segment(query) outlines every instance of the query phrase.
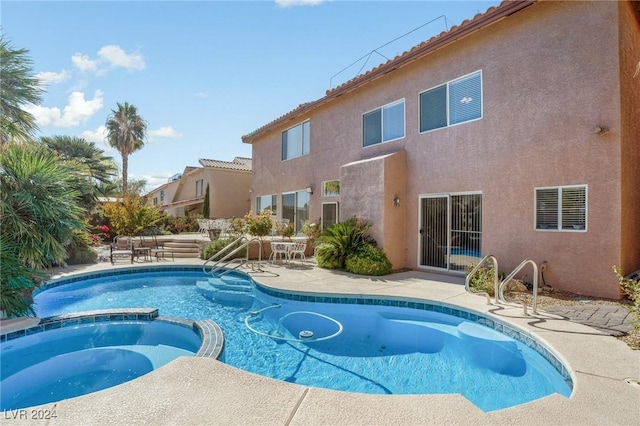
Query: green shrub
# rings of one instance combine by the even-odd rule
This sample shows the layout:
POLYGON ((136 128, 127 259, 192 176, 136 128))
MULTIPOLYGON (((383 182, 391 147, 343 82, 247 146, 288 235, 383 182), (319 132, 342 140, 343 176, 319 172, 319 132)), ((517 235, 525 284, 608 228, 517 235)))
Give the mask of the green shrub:
POLYGON ((141 197, 134 195, 130 195, 121 202, 107 202, 102 207, 104 216, 108 219, 111 224, 115 235, 137 235, 144 229, 148 227, 153 226, 161 220, 161 216, 157 208, 148 206, 141 197))
MULTIPOLYGON (((493 266, 489 267, 491 268, 481 267, 474 273, 469 283, 469 287, 478 292, 487 292, 491 297, 495 296, 494 285, 495 274, 493 266)), ((467 273, 468 274, 472 271, 475 266, 474 264, 470 264, 468 268, 467 273)))
POLYGON ((75 231, 72 242, 67 247, 68 258, 66 260, 67 265, 91 264, 96 262, 98 256, 96 251, 90 247, 91 243, 91 240, 89 236, 83 232, 75 231))
POLYGON ((69 265, 74 265, 91 264, 96 263, 97 257, 98 257, 97 252, 90 247, 82 246, 84 247, 74 247, 69 250, 69 258, 65 261, 69 265))
POLYGON ((623 276, 619 267, 613 265, 613 270, 617 277, 621 288, 628 296, 634 304, 628 309, 636 316, 632 324, 635 330, 640 332, 640 280, 634 280, 623 276))
POLYGON ((247 213, 244 218, 245 220, 247 233, 252 236, 257 237, 260 239, 265 236, 270 235, 272 230, 273 225, 270 210, 265 210, 259 215, 255 215, 251 212, 247 213))
POLYGON ((337 223, 326 230, 318 237, 317 242, 321 247, 317 252, 316 259, 319 266, 329 268, 329 264, 338 266, 330 269, 344 269, 347 256, 357 252, 362 245, 367 244, 376 245, 375 239, 366 234, 372 225, 366 221, 352 217, 343 222, 337 223))
POLYGON ((33 314, 31 293, 42 280, 46 279, 46 274, 42 271, 40 271, 23 264, 18 256, 19 248, 17 243, 6 235, 0 235, 0 309, 7 318, 19 317, 33 314))
MULTIPOLYGON (((205 245, 202 250, 201 255, 202 260, 208 260, 216 254, 225 247, 234 241, 233 239, 218 239, 205 245)), ((234 254, 233 258, 243 258, 247 256, 246 247, 234 254)), ((234 250, 229 248, 225 253, 225 255, 234 250)), ((241 243, 237 243, 234 247, 238 247, 241 243)), ((225 256, 223 254, 220 258, 225 256)), ((215 259, 218 260, 218 258, 215 259)))
POLYGON ((341 264, 336 259, 334 255, 334 247, 327 245, 322 245, 317 248, 316 254, 316 258, 317 266, 321 268, 328 269, 341 269, 341 264))
POLYGON ((387 275, 391 273, 391 264, 387 258, 385 252, 371 244, 364 244, 357 249, 357 251, 347 256, 345 263, 345 270, 351 273, 363 275, 375 275, 373 276, 387 275))

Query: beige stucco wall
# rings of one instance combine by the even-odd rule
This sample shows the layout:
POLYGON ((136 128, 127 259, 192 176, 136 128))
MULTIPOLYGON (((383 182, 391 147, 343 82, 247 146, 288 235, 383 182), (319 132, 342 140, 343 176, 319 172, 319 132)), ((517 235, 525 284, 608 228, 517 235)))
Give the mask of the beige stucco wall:
POLYGON ((177 216, 182 214, 186 210, 193 214, 202 214, 202 209, 207 186, 209 183, 210 193, 210 218, 222 218, 243 217, 250 209, 249 191, 251 184, 251 171, 237 170, 205 167, 203 168, 195 168, 185 172, 180 180, 170 182, 148 193, 148 202, 152 205, 154 197, 158 197, 158 207, 170 215, 177 216), (196 197, 196 181, 203 179, 202 195, 196 197), (160 190, 165 190, 164 202, 160 203, 160 190))
POLYGON ((233 170, 229 170, 205 168, 205 192, 207 180, 210 185, 210 216, 212 219, 219 218, 225 218, 242 217, 251 209, 250 200, 251 172, 233 170))
MULTIPOLYGON (((622 135, 637 135, 637 125, 621 116, 618 4, 614 2, 542 2, 528 8, 372 82, 357 91, 346 94, 265 134, 253 144, 254 176, 252 186, 253 196, 291 191, 311 186, 319 189, 320 181, 338 178, 341 165, 404 150, 406 154, 406 193, 401 204, 405 210, 404 255, 404 266, 417 269, 419 199, 420 195, 480 191, 483 196, 483 254, 495 254, 506 273, 526 258, 548 262, 546 284, 577 293, 619 297, 618 287, 610 266, 622 263, 623 221, 626 227, 638 209, 620 212, 630 201, 637 204, 637 195, 630 195, 638 168, 622 158, 622 135), (418 93, 481 69, 484 107, 481 120, 420 134, 418 93), (584 232, 542 232, 534 230, 534 187, 574 185, 588 185, 588 229, 584 232), (401 99, 405 99, 406 137, 395 141, 362 149, 362 113, 401 99), (280 162, 280 132, 311 117, 311 155, 280 162), (597 125, 609 127, 610 133, 599 137, 590 130, 597 125), (621 175, 635 167, 628 178, 621 175)), ((359 209, 378 217, 380 201, 373 197, 358 197, 359 209)), ((322 198, 317 190, 311 198, 310 217, 319 216, 322 198)), ((342 184, 340 219, 344 219, 348 189, 342 184)), ((625 102, 624 111, 637 109, 637 100, 625 102)), ((625 156, 637 147, 630 143, 624 146, 625 156)), ((404 248, 395 246, 393 256, 404 248)), ((385 238, 383 246, 393 244, 385 238)))
POLYGON ((622 182, 621 239, 620 266, 624 274, 629 274, 640 268, 640 72, 634 77, 637 65, 640 61, 640 5, 636 16, 630 3, 625 2, 620 8, 620 78, 623 87, 628 88, 621 93, 621 168, 622 182))
POLYGON ((179 183, 179 181, 173 181, 165 184, 151 191, 147 194, 150 205, 153 205, 153 199, 157 197, 158 203, 156 206, 163 211, 167 209, 167 205, 171 203, 175 196, 179 183), (161 192, 164 191, 164 196, 161 201, 161 192))
POLYGON ((206 189, 206 182, 203 168, 197 168, 183 173, 178 185, 176 192, 172 201, 174 203, 188 200, 201 199, 197 204, 189 203, 178 205, 171 208, 171 214, 175 215, 179 212, 183 210, 187 211, 191 214, 201 214, 202 210, 202 202, 206 189), (196 182, 199 180, 203 180, 202 194, 196 197, 196 182))

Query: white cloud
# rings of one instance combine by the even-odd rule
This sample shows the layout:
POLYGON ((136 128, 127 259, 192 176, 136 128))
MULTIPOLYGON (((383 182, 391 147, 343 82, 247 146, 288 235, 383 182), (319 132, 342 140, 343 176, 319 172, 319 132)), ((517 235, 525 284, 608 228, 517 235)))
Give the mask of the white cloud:
POLYGON ((156 130, 149 131, 149 136, 154 137, 177 139, 182 138, 183 134, 177 132, 170 126, 163 126, 156 130))
POLYGON ((201 98, 203 99, 208 98, 208 94, 205 92, 199 92, 195 94, 196 97, 201 98))
POLYGON ((101 90, 97 90, 94 94, 94 98, 90 100, 85 100, 85 94, 82 92, 72 92, 68 99, 68 104, 64 107, 62 111, 57 107, 48 108, 36 105, 25 106, 25 110, 29 112, 35 117, 36 121, 39 126, 67 127, 73 127, 87 120, 103 107, 103 98, 101 90))
POLYGON ((167 183, 169 178, 175 174, 175 173, 168 172, 164 171, 165 172, 156 173, 152 175, 143 175, 138 179, 144 179, 147 183, 146 187, 146 191, 148 192, 158 187, 167 183))
POLYGON ((82 71, 89 72, 94 72, 99 75, 105 74, 109 69, 118 68, 123 68, 132 71, 139 71, 145 69, 146 65, 143 56, 138 53, 128 53, 119 46, 115 45, 106 45, 99 49, 97 58, 93 59, 86 55, 79 53, 74 54, 71 59, 74 66, 82 71))
POLYGON ((93 142, 101 146, 103 145, 107 145, 105 141, 106 134, 107 134, 105 125, 101 125, 96 129, 92 131, 90 130, 82 132, 80 136, 84 139, 89 142, 93 142))
POLYGON ((40 80, 42 84, 47 85, 60 83, 70 78, 70 73, 64 70, 60 73, 52 72, 41 72, 35 75, 40 80))
POLYGON ((284 8, 288 7, 299 6, 313 6, 318 5, 327 1, 328 0, 275 0, 275 3, 279 6, 284 8))
POLYGON ((142 56, 137 53, 133 53, 129 54, 117 45, 108 45, 103 47, 97 52, 100 59, 108 63, 112 68, 121 67, 130 70, 135 70, 139 71, 145 69, 146 65, 142 56))
POLYGON ((71 58, 73 65, 82 71, 96 71, 98 67, 97 61, 90 59, 87 55, 83 55, 79 53, 75 53, 71 58))

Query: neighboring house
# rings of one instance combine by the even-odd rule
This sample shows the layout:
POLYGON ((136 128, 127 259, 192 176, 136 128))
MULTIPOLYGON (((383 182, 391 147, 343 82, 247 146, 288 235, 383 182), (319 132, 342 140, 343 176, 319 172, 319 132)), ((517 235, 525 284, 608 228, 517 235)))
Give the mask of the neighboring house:
POLYGON ((156 206, 164 213, 174 216, 181 216, 186 212, 192 215, 202 215, 206 189, 209 184, 210 218, 223 218, 242 217, 250 210, 251 158, 236 157, 232 162, 204 159, 199 160, 202 167, 186 167, 183 173, 175 175, 165 184, 151 191, 147 195, 148 202, 152 205, 156 206))
MULTIPOLYGON (((526 258, 545 265, 544 282, 554 288, 589 295, 619 298, 621 293, 611 266, 618 265, 628 274, 640 267, 640 78, 632 77, 640 57, 640 8, 637 2, 507 1, 331 90, 322 98, 300 106, 242 138, 253 147, 252 208, 258 212, 266 206, 295 222, 298 231, 303 220, 322 218, 322 228, 355 215, 373 222, 372 234, 391 260, 393 267, 462 274, 483 256, 491 253, 498 259, 501 272, 508 273, 526 258)), ((532 268, 525 268, 525 280, 532 281, 532 268)))

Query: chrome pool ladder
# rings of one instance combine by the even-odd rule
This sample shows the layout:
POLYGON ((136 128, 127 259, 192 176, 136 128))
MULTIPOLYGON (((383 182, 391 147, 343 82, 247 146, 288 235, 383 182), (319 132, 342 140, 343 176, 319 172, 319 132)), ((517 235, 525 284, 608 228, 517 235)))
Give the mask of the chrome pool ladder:
MULTIPOLYGON (((472 294, 484 295, 487 299, 487 304, 491 304, 491 297, 489 293, 485 291, 475 291, 470 286, 471 277, 488 261, 492 262, 494 273, 494 291, 495 303, 498 304, 501 302, 507 303, 512 302, 507 300, 504 295, 504 288, 509 281, 529 263, 533 268, 533 283, 532 306, 532 313, 537 315, 538 274, 538 265, 531 259, 526 259, 519 264, 504 280, 500 281, 499 277, 498 262, 495 256, 491 255, 485 255, 482 259, 467 275, 465 279, 465 290, 472 294)), ((519 302, 523 305, 524 315, 528 315, 527 308, 527 304, 524 300, 519 302)))
POLYGON ((220 250, 203 263, 203 272, 213 275, 220 270, 227 269, 219 275, 224 275, 248 262, 249 256, 249 246, 253 243, 257 242, 259 245, 259 263, 261 262, 262 254, 262 246, 261 241, 257 238, 248 239, 246 236, 241 236, 220 250), (247 247, 247 254, 245 259, 240 261, 234 268, 228 268, 228 264, 237 260, 233 256, 238 252, 247 247), (209 262, 213 262, 209 270, 207 270, 207 265, 209 262), (225 253, 227 253, 224 256, 217 260, 215 259, 225 253), (238 246, 234 248, 238 243, 238 246))
MULTIPOLYGON (((504 302, 508 302, 507 301, 504 296, 504 289, 507 283, 523 268, 528 264, 531 264, 533 268, 533 283, 532 306, 532 313, 537 315, 537 305, 538 283, 538 275, 539 275, 537 263, 531 259, 526 259, 521 262, 519 266, 517 267, 500 283, 498 295, 500 300, 504 302)), ((528 315, 527 310, 527 304, 525 301, 521 301, 523 308, 525 316, 528 315)))
POLYGON ((465 290, 472 294, 484 295, 486 297, 488 305, 491 305, 491 297, 489 293, 484 291, 477 291, 473 290, 470 286, 470 282, 472 277, 488 260, 492 261, 494 273, 494 295, 496 304, 500 303, 499 302, 498 295, 499 286, 498 267, 498 262, 495 256, 491 255, 485 255, 482 259, 467 275, 465 279, 465 290))

